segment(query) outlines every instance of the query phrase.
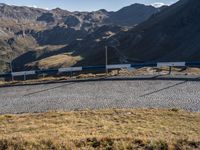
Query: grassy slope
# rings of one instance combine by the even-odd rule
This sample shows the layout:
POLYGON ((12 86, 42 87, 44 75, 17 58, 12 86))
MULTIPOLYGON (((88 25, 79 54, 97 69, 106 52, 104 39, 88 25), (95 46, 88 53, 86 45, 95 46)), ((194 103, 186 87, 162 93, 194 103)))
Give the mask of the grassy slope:
POLYGON ((86 149, 91 149, 95 147, 102 149, 160 149, 164 148, 171 149, 200 149, 200 113, 192 113, 174 109, 170 110, 147 109, 121 110, 117 110, 102 110, 94 111, 90 110, 84 111, 60 112, 52 112, 40 114, 5 115, 0 115, 0 149, 3 147, 31 149, 50 149, 65 149, 70 148, 75 149, 79 148, 86 149))
POLYGON ((32 63, 29 65, 32 65, 36 66, 41 69, 57 68, 62 67, 69 67, 74 65, 74 63, 75 65, 77 61, 81 60, 81 57, 75 56, 71 56, 67 54, 58 54, 60 55, 56 55, 48 57, 32 63))

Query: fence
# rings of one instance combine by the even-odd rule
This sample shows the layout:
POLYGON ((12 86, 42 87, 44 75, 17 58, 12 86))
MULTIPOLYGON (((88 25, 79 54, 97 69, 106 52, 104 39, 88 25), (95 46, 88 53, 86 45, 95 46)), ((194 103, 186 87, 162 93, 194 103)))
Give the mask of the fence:
POLYGON ((39 70, 25 71, 17 72, 13 72, 0 74, 0 78, 8 78, 12 79, 15 77, 24 77, 24 80, 28 79, 27 78, 27 76, 40 75, 46 74, 47 75, 57 75, 63 73, 69 73, 85 71, 91 71, 106 70, 123 69, 121 68, 128 69, 138 68, 145 67, 200 67, 200 62, 155 62, 152 62, 148 63, 143 63, 125 64, 115 64, 111 65, 89 66, 76 67, 62 68, 57 69, 39 70))

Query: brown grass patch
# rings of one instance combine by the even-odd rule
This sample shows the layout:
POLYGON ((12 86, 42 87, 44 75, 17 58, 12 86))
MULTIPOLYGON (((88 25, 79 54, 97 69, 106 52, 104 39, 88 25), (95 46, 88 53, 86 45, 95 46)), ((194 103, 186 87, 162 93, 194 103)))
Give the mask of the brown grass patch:
POLYGON ((71 56, 67 54, 61 54, 57 55, 45 58, 36 62, 33 62, 33 65, 35 65, 39 67, 41 69, 57 68, 62 66, 63 67, 68 67, 72 66, 78 62, 76 61, 80 61, 81 59, 82 58, 78 56, 74 57, 76 56, 71 56))
POLYGON ((0 150, 2 146, 13 147, 15 146, 24 147, 24 149, 36 149, 40 147, 44 147, 44 149, 48 149, 53 146, 56 149, 91 149, 95 148, 104 149, 177 149, 200 149, 200 113, 193 113, 175 109, 168 110, 148 109, 123 110, 113 109, 111 110, 102 110, 94 111, 90 110, 84 111, 58 112, 53 112, 37 114, 7 115, 0 115, 0 139, 0 150))
POLYGON ((66 47, 68 45, 46 45, 44 46, 39 46, 35 48, 35 51, 39 51, 37 52, 42 51, 47 51, 45 50, 52 52, 50 51, 55 51, 62 48, 66 47))
POLYGON ((19 80, 9 81, 0 80, 0 86, 18 85, 22 85, 44 83, 44 84, 50 82, 57 82, 68 81, 78 79, 80 80, 81 79, 99 78, 104 77, 107 75, 103 73, 101 74, 82 74, 73 76, 73 74, 70 78, 70 75, 66 76, 60 76, 56 77, 50 76, 45 76, 45 74, 43 78, 41 75, 38 79, 27 80, 23 81, 19 80))
MULTIPOLYGON (((155 67, 143 67, 145 68, 141 68, 133 71, 129 71, 125 69, 121 70, 120 73, 121 76, 127 76, 144 75, 149 75, 158 74, 162 74, 164 75, 169 73, 169 67, 153 68, 155 67)), ((200 75, 200 68, 190 68, 172 67, 171 74, 178 75, 200 75)))

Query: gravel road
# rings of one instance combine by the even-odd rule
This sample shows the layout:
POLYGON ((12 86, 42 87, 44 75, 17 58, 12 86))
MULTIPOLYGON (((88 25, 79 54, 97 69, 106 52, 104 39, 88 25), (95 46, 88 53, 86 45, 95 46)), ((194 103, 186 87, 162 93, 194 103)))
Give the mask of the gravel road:
POLYGON ((73 82, 60 83, 23 86, 8 87, 0 88, 0 114, 11 113, 43 112, 54 110, 71 110, 84 109, 88 108, 90 109, 113 108, 172 108, 178 108, 185 109, 191 111, 200 111, 200 81, 170 80, 126 80, 104 81, 73 82))

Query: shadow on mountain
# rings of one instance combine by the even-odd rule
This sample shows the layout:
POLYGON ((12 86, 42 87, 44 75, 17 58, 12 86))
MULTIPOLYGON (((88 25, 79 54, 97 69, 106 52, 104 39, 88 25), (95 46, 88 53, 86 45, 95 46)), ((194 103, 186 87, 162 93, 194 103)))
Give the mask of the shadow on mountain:
POLYGON ((43 31, 38 32, 33 34, 34 37, 40 45, 61 45, 68 44, 73 41, 77 39, 82 38, 87 34, 87 32, 83 30, 76 30, 72 28, 68 28, 64 26, 55 26, 57 27, 53 27, 53 29, 50 29, 43 31))

